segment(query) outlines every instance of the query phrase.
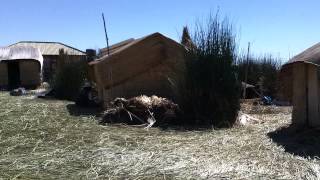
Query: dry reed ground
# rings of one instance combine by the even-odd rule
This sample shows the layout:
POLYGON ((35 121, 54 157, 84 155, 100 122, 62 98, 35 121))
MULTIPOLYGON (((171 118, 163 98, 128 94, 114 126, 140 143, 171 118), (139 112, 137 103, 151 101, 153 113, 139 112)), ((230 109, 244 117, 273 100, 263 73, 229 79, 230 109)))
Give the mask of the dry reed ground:
MULTIPOLYGON (((175 178, 180 179, 217 178, 254 179, 258 178, 267 179, 279 178, 284 179, 315 179, 320 177, 320 166, 318 158, 306 158, 285 152, 283 147, 273 142, 267 134, 282 126, 286 126, 290 120, 290 108, 276 108, 266 109, 268 113, 261 114, 261 110, 253 116, 263 121, 243 127, 237 127, 225 130, 188 131, 162 130, 155 128, 148 130, 122 126, 99 126, 96 117, 86 114, 82 115, 73 112, 71 103, 66 101, 33 99, 29 97, 11 97, 6 93, 0 93, 0 179, 102 179, 109 178, 114 179, 121 178, 154 179, 175 178)), ((255 112, 245 107, 245 112, 255 112)))

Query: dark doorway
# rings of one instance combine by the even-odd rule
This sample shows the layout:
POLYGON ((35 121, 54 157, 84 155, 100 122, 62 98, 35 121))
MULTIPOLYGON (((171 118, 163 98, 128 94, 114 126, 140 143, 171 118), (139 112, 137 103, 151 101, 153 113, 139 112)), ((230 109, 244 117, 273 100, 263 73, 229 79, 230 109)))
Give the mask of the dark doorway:
POLYGON ((21 82, 20 79, 20 73, 19 62, 17 61, 10 61, 7 63, 8 67, 8 85, 10 90, 14 89, 19 88, 21 82))

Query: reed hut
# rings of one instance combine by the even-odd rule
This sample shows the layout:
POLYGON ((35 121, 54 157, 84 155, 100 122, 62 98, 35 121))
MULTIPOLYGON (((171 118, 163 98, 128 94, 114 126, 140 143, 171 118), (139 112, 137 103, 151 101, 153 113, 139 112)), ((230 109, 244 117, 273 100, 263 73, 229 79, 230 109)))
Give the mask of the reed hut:
POLYGON ((57 66, 59 57, 59 53, 61 49, 62 50, 71 58, 68 58, 77 61, 85 61, 86 59, 86 53, 78 49, 62 43, 58 42, 53 42, 31 41, 22 41, 11 45, 8 47, 16 47, 27 46, 39 49, 43 57, 43 81, 44 81, 48 82, 52 80, 57 70, 57 66))
POLYGON ((10 47, 0 48, 0 87, 7 89, 13 89, 19 87, 31 88, 35 88, 40 85, 41 81, 41 70, 43 62, 43 58, 39 49, 31 47, 21 46, 17 46, 15 47, 10 47))
POLYGON ((306 50, 294 57, 285 64, 282 67, 280 74, 280 80, 283 85, 281 90, 283 95, 282 97, 292 102, 293 107, 292 120, 292 124, 300 126, 304 125, 312 127, 316 127, 320 126, 320 66, 320 43, 319 43, 306 50))
POLYGON ((155 33, 148 36, 132 41, 131 39, 129 43, 124 43, 109 54, 89 64, 89 73, 92 81, 95 82, 99 96, 105 106, 112 100, 117 97, 121 97, 128 98, 141 95, 157 95, 163 97, 174 98, 173 91, 170 85, 170 78, 180 73, 183 68, 184 55, 185 49, 182 45, 166 37, 159 33, 155 33))

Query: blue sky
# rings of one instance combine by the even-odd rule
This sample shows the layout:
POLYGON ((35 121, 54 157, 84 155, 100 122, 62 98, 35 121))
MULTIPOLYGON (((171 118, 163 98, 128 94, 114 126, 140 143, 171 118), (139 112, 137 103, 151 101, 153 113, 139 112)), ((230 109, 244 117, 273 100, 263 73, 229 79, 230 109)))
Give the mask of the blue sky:
POLYGON ((240 49, 245 49, 248 42, 252 42, 252 51, 256 54, 271 53, 275 56, 279 56, 285 59, 289 58, 316 43, 320 42, 320 17, 319 13, 320 1, 314 0, 303 1, 293 0, 174 0, 89 0, 79 0, 75 1, 67 0, 4 0, 0 8, 0 47, 24 40, 47 41, 59 41, 83 50, 87 48, 100 48, 105 46, 105 41, 101 13, 105 13, 110 42, 112 44, 132 37, 137 38, 155 32, 159 32, 177 41, 184 25, 192 26, 196 20, 205 18, 209 13, 219 9, 222 16, 228 16, 233 23, 237 32, 240 49))

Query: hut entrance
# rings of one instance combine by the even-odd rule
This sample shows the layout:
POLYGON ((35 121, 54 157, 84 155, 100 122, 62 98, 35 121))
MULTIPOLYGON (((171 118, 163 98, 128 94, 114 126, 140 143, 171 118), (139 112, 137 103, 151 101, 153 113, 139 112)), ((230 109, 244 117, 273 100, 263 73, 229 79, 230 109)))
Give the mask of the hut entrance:
POLYGON ((21 82, 20 79, 20 73, 19 62, 15 61, 11 62, 9 62, 7 63, 8 67, 8 83, 9 89, 14 89, 19 87, 21 82))

